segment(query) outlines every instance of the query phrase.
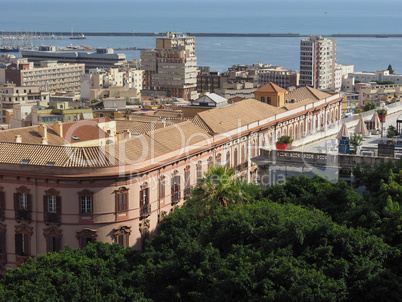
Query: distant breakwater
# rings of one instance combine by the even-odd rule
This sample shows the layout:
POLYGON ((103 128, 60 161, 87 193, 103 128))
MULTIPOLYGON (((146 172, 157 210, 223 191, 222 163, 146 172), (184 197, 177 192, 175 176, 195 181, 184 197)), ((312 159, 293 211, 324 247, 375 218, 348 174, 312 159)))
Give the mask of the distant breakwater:
MULTIPOLYGON (((191 32, 185 34, 196 37, 308 37, 311 36, 307 34, 289 33, 199 33, 191 32)), ((154 33, 146 32, 134 32, 81 32, 79 33, 88 36, 153 36, 157 37, 161 36, 165 36, 165 32, 152 32, 154 33)), ((331 34, 327 35, 323 34, 320 36, 333 38, 340 37, 372 37, 383 38, 402 37, 402 34, 331 34)), ((53 35, 66 37, 71 36, 71 32, 22 32, 2 31, 2 35, 32 35, 51 36, 53 35)))

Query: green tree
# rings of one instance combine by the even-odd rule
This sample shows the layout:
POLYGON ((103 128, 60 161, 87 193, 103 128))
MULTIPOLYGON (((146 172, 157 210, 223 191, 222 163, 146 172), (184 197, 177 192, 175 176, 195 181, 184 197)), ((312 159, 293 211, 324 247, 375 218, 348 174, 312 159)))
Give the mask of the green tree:
POLYGON ((376 106, 375 104, 371 102, 367 102, 364 107, 364 109, 363 107, 364 111, 368 111, 373 110, 377 107, 376 106))
POLYGON ((199 186, 196 187, 193 192, 193 202, 197 202, 200 203, 202 215, 211 214, 217 206, 221 206, 226 207, 235 204, 242 204, 250 200, 250 196, 243 188, 242 181, 233 179, 234 173, 234 169, 227 170, 225 166, 220 166, 218 167, 212 167, 204 174, 204 178, 199 179, 199 186))
POLYGON ((391 64, 389 64, 387 69, 389 72, 389 74, 394 74, 394 71, 391 64))
POLYGON ((112 245, 99 242, 89 244, 84 250, 67 248, 62 252, 39 256, 36 262, 31 259, 16 269, 8 272, 5 279, 0 282, 0 301, 125 301, 129 300, 136 301, 150 301, 143 297, 142 293, 129 285, 126 280, 130 278, 130 271, 133 265, 139 262, 139 252, 130 248, 126 249, 116 244, 112 245))

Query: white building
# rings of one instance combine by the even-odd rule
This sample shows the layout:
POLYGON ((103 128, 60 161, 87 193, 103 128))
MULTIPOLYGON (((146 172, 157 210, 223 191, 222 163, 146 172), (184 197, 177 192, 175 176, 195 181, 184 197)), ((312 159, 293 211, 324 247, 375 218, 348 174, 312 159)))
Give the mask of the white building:
POLYGON ((375 81, 381 81, 379 82, 387 81, 391 81, 395 83, 393 84, 402 84, 402 75, 400 74, 390 74, 388 70, 377 70, 376 72, 372 72, 366 71, 357 72, 349 73, 348 78, 355 77, 355 81, 359 81, 363 83, 367 83, 375 81))
POLYGON ((305 85, 322 90, 335 90, 335 39, 328 39, 321 36, 310 36, 310 38, 302 40, 300 44, 300 85, 305 85))

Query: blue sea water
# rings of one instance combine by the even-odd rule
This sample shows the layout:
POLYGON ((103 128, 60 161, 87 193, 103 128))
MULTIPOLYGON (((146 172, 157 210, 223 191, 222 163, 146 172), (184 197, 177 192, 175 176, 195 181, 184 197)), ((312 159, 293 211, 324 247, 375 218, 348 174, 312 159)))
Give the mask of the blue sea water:
MULTIPOLYGON (((402 0, 365 1, 357 0, 352 1, 340 0, 284 0, 280 1, 260 0, 132 0, 71 0, 67 1, 55 0, 2 0, 0 11, 0 31, 35 31, 94 32, 164 32, 168 31, 191 32, 268 33, 329 34, 401 34, 402 0)), ((244 38, 230 37, 226 38, 206 37, 197 37, 196 42, 196 53, 199 65, 211 66, 212 70, 221 71, 234 64, 247 64, 259 62, 275 65, 280 65, 288 69, 299 70, 299 56, 300 38, 262 38, 250 37, 244 38)), ((402 38, 393 38, 336 38, 337 47, 336 58, 339 64, 355 64, 355 70, 375 70, 387 68, 390 63, 396 72, 402 73, 402 38)), ((79 40, 80 44, 101 47, 130 47, 153 48, 155 44, 155 37, 97 37, 90 36, 85 40, 79 40)), ((72 40, 42 40, 36 43, 65 46, 72 42, 79 43, 72 40)), ((140 57, 140 51, 124 51, 128 59, 140 57)))

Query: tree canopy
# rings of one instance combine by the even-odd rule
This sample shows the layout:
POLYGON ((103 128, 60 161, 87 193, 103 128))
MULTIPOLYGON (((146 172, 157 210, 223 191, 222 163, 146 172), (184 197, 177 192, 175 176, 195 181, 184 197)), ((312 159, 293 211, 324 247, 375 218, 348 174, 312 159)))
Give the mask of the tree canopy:
POLYGON ((225 170, 211 170, 183 206, 162 220, 155 235, 147 244, 143 252, 99 242, 80 250, 67 249, 58 253, 40 256, 36 261, 32 260, 9 272, 0 283, 0 300, 9 301, 192 301, 402 301, 401 230, 402 213, 400 209, 402 187, 399 173, 402 163, 383 163, 372 171, 366 167, 355 167, 355 187, 365 186, 366 192, 362 195, 357 194, 350 185, 343 181, 332 183, 317 176, 311 179, 303 176, 290 178, 282 185, 274 186, 264 190, 242 182, 230 180, 207 179, 211 175, 227 175, 225 170), (212 204, 213 210, 202 211, 203 206, 208 208, 212 204), (212 202, 203 201, 207 196, 212 202), (242 192, 240 198, 235 192, 242 192))

